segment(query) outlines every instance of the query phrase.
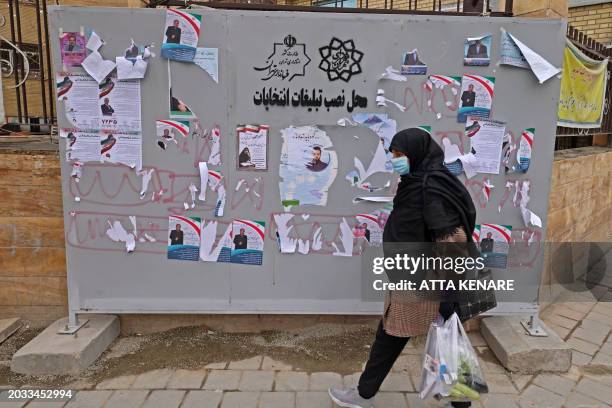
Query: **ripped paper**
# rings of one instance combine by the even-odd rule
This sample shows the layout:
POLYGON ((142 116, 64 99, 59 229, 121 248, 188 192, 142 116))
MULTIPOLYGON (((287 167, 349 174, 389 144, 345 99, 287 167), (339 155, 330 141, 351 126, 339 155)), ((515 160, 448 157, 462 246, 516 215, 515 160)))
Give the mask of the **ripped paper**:
POLYGON ((217 83, 219 82, 218 69, 218 48, 205 48, 197 47, 193 61, 193 62, 209 74, 212 79, 217 83))
POLYGON ((527 173, 529 168, 532 154, 532 150, 535 137, 535 128, 528 128, 523 131, 521 137, 517 154, 517 170, 521 173, 527 173))
POLYGON ((501 33, 500 64, 505 65, 509 65, 521 68, 530 69, 537 78, 540 84, 555 76, 562 71, 555 67, 540 55, 528 47, 514 36, 502 28, 501 33))
POLYGON ((340 232, 339 235, 340 243, 339 241, 340 248, 335 241, 331 243, 335 250, 333 253, 334 256, 340 256, 349 257, 353 255, 353 233, 348 223, 344 217, 339 227, 340 232))
POLYGON ((394 69, 391 65, 384 69, 386 70, 380 75, 380 79, 385 79, 403 82, 407 81, 407 80, 406 76, 402 75, 399 70, 394 69))
POLYGON ((97 83, 100 83, 115 69, 116 65, 113 61, 108 60, 104 60, 102 56, 98 50, 104 43, 98 35, 94 32, 92 32, 87 44, 87 48, 91 50, 91 53, 82 61, 81 65, 90 76, 95 79, 97 83))

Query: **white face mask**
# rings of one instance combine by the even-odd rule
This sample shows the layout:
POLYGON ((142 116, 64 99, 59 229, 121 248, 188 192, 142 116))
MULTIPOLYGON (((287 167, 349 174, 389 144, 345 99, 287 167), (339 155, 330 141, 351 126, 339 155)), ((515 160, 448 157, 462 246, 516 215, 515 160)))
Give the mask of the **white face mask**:
POLYGON ((407 156, 399 156, 401 157, 396 157, 391 159, 392 167, 393 165, 393 170, 400 175, 405 175, 409 173, 410 169, 409 162, 407 156))

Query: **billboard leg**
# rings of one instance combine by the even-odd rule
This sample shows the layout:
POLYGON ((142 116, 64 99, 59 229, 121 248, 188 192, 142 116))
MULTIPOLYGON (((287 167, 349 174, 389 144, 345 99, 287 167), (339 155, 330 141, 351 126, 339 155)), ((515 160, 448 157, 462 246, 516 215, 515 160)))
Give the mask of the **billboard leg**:
POLYGON ((69 311, 68 319, 68 323, 63 327, 58 330, 57 334, 73 334, 75 333, 88 322, 88 319, 79 319, 77 313, 73 311, 69 311))
POLYGON ((548 334, 540 324, 539 315, 535 314, 530 316, 527 320, 521 320, 521 323, 530 336, 539 337, 548 337, 548 334))

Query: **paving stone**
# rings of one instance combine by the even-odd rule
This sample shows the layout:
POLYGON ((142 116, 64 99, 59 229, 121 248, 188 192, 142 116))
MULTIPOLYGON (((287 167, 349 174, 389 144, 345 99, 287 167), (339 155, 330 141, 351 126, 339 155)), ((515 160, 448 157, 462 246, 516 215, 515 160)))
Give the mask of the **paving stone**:
POLYGON ((421 372, 423 355, 400 355, 394 364, 392 368, 392 372, 407 372, 411 374, 417 374, 421 372))
POLYGON ((413 392, 415 391, 408 375, 404 374, 393 373, 389 373, 382 384, 380 390, 383 391, 408 392, 413 392))
POLYGON ((529 385, 527 388, 518 399, 519 406, 522 408, 558 408, 563 406, 564 398, 556 394, 535 385, 529 385))
POLYGON ((576 384, 576 382, 570 379, 563 377, 559 375, 549 374, 540 374, 534 379, 533 383, 539 386, 562 396, 567 396, 573 389, 576 384))
POLYGON ((274 381, 275 374, 273 371, 253 370, 247 370, 243 371, 241 379, 238 388, 241 391, 271 391, 274 381))
POLYGON ((166 388, 171 389, 200 389, 204 381, 206 374, 206 370, 195 370, 177 369, 170 378, 166 388))
POLYGON ((551 323, 547 321, 546 323, 548 327, 554 331, 557 335, 563 339, 567 338, 571 331, 570 329, 567 329, 557 325, 551 323))
POLYGON ((590 363, 592 359, 592 356, 579 352, 575 350, 572 350, 572 364, 578 366, 582 366, 586 365, 590 363))
POLYGON ((259 392, 226 392, 224 395, 221 406, 221 408, 257 408, 260 394, 259 392))
POLYGON ((218 362, 214 363, 210 363, 204 366, 205 369, 215 370, 219 369, 220 370, 225 369, 227 366, 227 362, 218 362))
POLYGON ((574 329, 577 325, 578 321, 570 319, 569 319, 565 317, 557 315, 552 315, 542 320, 544 320, 548 325, 549 322, 553 324, 570 330, 574 329))
POLYGON ((166 387, 171 376, 173 375, 174 371, 169 369, 158 369, 143 373, 138 376, 133 383, 131 387, 133 389, 162 389, 166 387))
POLYGON ((0 408, 21 408, 25 407, 25 406, 28 401, 27 399, 19 400, 13 400, 10 402, 8 402, 8 397, 5 392, 0 392, 0 408))
POLYGON ((286 371, 290 371, 294 368, 292 366, 281 361, 277 361, 269 357, 265 356, 263 359, 261 367, 262 370, 269 370, 286 371))
POLYGON ((601 323, 605 325, 610 325, 611 323, 611 316, 599 313, 595 311, 591 311, 586 317, 585 320, 589 320, 594 321, 601 323))
POLYGON ((518 392, 510 378, 510 377, 505 374, 489 374, 485 376, 489 389, 492 394, 517 394, 518 392))
POLYGON ((440 404, 434 401, 433 399, 423 400, 417 395, 419 394, 415 394, 409 393, 411 394, 406 394, 406 398, 408 403, 408 408, 439 408, 440 404))
POLYGON ((308 391, 306 392, 297 392, 296 397, 296 408, 332 408, 332 402, 329 396, 328 392, 318 392, 308 391))
POLYGON ((189 391, 186 396, 180 408, 218 408, 220 404, 223 397, 223 393, 214 391, 189 391))
POLYGON ((610 355, 612 355, 612 340, 611 342, 612 338, 611 336, 610 339, 602 345, 600 349, 599 348, 599 352, 610 355))
POLYGON ((310 375, 310 384, 309 389, 312 391, 327 391, 331 387, 343 387, 341 374, 329 372, 317 372, 310 375))
POLYGON ((97 389, 106 390, 129 389, 134 382, 137 376, 135 375, 127 375, 125 376, 121 376, 113 378, 103 381, 96 386, 97 389))
POLYGON ((601 314, 610 317, 612 317, 612 303, 600 302, 598 304, 594 306, 590 313, 594 313, 593 312, 601 314))
POLYGON ((209 372, 205 382, 203 388, 209 390, 234 390, 238 389, 239 382, 241 377, 242 371, 234 370, 213 370, 209 372))
POLYGON ((359 373, 354 373, 349 375, 345 375, 343 378, 343 385, 345 388, 349 388, 357 385, 361 376, 361 372, 357 372, 359 373))
POLYGON ((577 365, 572 365, 570 369, 567 373, 560 373, 561 376, 569 379, 575 382, 576 383, 582 376, 583 375, 581 370, 580 369, 577 365))
POLYGON ((532 380, 533 376, 534 375, 524 375, 511 373, 510 375, 513 382, 519 392, 523 390, 528 383, 532 380))
POLYGON ((408 407, 405 396, 404 394, 397 392, 379 392, 374 399, 374 407, 379 408, 406 408, 408 407))
POLYGON ((587 313, 598 303, 596 302, 568 302, 563 305, 573 310, 577 311, 581 313, 587 313))
POLYGON ((185 391, 179 390, 155 390, 150 393, 142 408, 178 408, 180 405, 185 395, 185 391))
POLYGON ((588 372, 584 374, 584 377, 589 378, 600 383, 602 383, 611 387, 612 387, 612 374, 603 374, 603 375, 588 373, 588 372))
POLYGON ((486 342, 480 333, 476 331, 472 331, 467 333, 470 341, 473 347, 475 347, 488 346, 486 342))
POLYGON ((596 345, 601 346, 607 338, 610 329, 595 329, 592 327, 579 327, 572 333, 572 337, 574 337, 596 345))
POLYGON ((587 354, 593 356, 598 350, 598 346, 583 340, 577 338, 572 336, 566 342, 571 348, 582 353, 587 354))
POLYGON ((256 370, 260 369, 262 363, 263 357, 261 356, 257 356, 255 357, 238 361, 233 361, 229 363, 228 369, 247 370, 256 370))
POLYGON ((37 400, 33 400, 25 407, 30 408, 30 407, 35 408, 62 408, 66 405, 66 401, 61 401, 37 400))
POLYGON ((596 399, 605 403, 612 401, 612 387, 589 378, 583 378, 578 384, 575 389, 576 391, 592 398, 596 399))
POLYGON ((520 408, 516 401, 516 397, 505 394, 502 395, 498 394, 486 394, 481 397, 481 402, 484 408, 520 408))
POLYGON ((568 397, 564 404, 564 408, 607 408, 610 406, 594 399, 579 393, 571 393, 568 397))
POLYGON ((585 317, 586 313, 573 310, 564 305, 556 305, 555 309, 555 314, 574 320, 579 321, 583 319, 585 317))
POLYGON ((309 388, 309 378, 307 373, 301 372, 290 372, 292 371, 285 372, 281 371, 276 373, 275 386, 275 391, 307 391, 309 388))
POLYGON ((112 408, 116 407, 127 408, 137 408, 141 407, 147 396, 149 392, 148 390, 119 390, 114 392, 106 403, 106 407, 112 408))
POLYGON ((73 398, 66 406, 66 408, 102 408, 113 392, 109 390, 105 390, 103 391, 80 391, 76 392, 73 398))
POLYGON ((600 351, 595 355, 590 364, 595 365, 608 366, 612 366, 612 356, 607 354, 605 354, 600 351))
POLYGON ((295 393, 291 392, 262 392, 260 396, 259 403, 259 408, 293 408, 295 405, 295 393))

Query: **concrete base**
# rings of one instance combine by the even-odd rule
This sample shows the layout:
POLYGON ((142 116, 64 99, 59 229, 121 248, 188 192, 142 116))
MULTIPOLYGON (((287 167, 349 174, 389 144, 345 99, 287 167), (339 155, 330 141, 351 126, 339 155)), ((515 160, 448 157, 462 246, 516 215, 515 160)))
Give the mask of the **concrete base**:
POLYGON ((76 374, 85 369, 100 356, 119 334, 120 326, 118 317, 111 315, 87 315, 89 322, 74 335, 58 334, 56 333, 68 323, 68 318, 63 318, 53 323, 31 341, 14 354, 11 364, 11 370, 18 373, 32 375, 55 375, 76 374))
POLYGON ((522 317, 503 316, 485 317, 481 322, 481 333, 488 345, 503 365, 512 372, 523 374, 534 374, 540 372, 566 372, 570 369, 572 356, 571 349, 555 332, 549 329, 542 323, 544 329, 550 335, 546 337, 530 337, 520 323, 522 317))
POLYGON ((21 322, 20 318, 12 318, 8 319, 0 319, 0 345, 9 337, 21 327, 21 322))

